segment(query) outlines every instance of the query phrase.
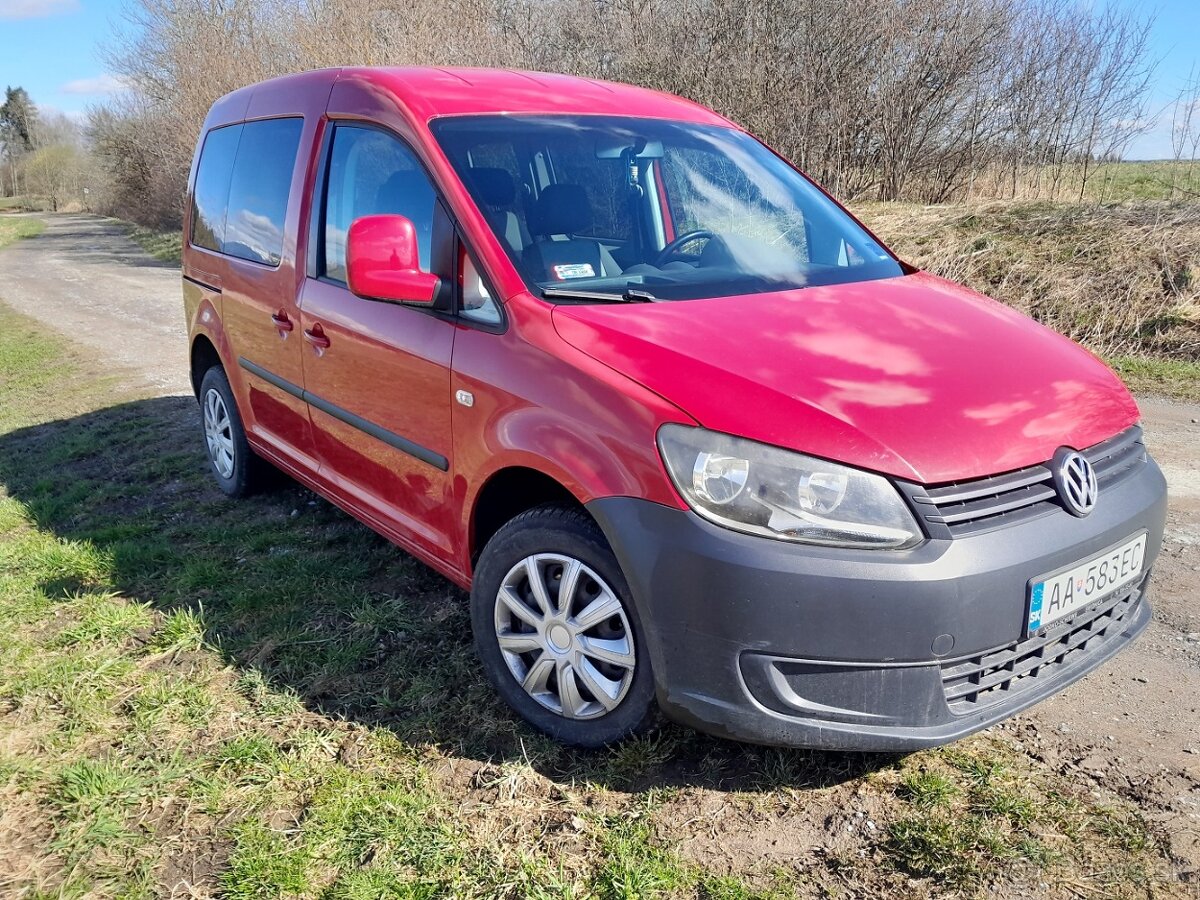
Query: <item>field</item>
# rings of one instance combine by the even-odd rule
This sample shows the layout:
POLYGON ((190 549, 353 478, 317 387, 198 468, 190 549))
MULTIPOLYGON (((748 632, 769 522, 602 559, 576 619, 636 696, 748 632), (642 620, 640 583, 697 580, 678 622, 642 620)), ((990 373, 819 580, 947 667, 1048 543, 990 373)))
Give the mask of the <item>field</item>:
POLYGON ((728 743, 668 725, 608 752, 566 750, 521 726, 483 682, 473 658, 463 594, 315 496, 282 480, 275 491, 248 501, 229 502, 211 485, 199 443, 194 400, 130 389, 132 378, 0 304, 0 867, 0 895, 74 897, 443 897, 750 898, 892 896, 1184 897, 1167 830, 1119 785, 1052 762, 1028 726, 1009 725, 944 749, 900 757, 771 750, 728 743))
MULTIPOLYGON (((1082 171, 1079 165, 1066 167, 1056 199, 1065 201, 1080 200, 1098 203, 1115 203, 1149 201, 1171 201, 1186 200, 1200 196, 1200 161, 1153 160, 1149 161, 1124 161, 1091 166, 1086 186, 1081 190, 1082 171)), ((1048 186, 1052 174, 1046 170, 1039 179, 1025 175, 1018 190, 1018 196, 1036 196, 1036 186, 1039 181, 1044 191, 1048 186)))
POLYGON ((131 223, 123 222, 121 223, 128 231, 129 237, 133 240, 154 258, 164 262, 179 264, 181 259, 182 233, 177 230, 162 231, 148 228, 131 223))

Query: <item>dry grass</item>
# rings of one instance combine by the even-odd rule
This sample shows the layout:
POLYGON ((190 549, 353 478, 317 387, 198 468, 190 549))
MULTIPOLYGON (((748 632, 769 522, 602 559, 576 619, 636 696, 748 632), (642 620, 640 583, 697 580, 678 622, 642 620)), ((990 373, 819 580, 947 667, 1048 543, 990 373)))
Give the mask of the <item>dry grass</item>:
POLYGON ((1105 356, 1200 363, 1200 204, 1143 203, 1113 206, 1016 202, 949 206, 873 204, 856 209, 866 223, 904 258, 918 266, 967 285, 1015 307, 1105 356))

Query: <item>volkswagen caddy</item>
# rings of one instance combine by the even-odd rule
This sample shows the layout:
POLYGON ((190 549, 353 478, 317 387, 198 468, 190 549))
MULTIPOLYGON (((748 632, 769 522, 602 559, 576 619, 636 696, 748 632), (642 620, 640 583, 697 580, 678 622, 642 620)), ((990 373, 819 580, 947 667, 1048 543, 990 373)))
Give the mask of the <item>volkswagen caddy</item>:
POLYGON ((254 491, 268 464, 282 470, 467 590, 480 667, 506 702, 536 728, 574 745, 602 746, 646 727, 656 712, 712 733, 767 744, 895 751, 944 743, 993 724, 1075 681, 1130 642, 1148 623, 1147 582, 1162 540, 1166 482, 1145 449, 1136 404, 1116 376, 1089 352, 1006 306, 906 264, 801 172, 732 122, 685 99, 624 85, 542 73, 462 69, 343 68, 308 72, 242 88, 216 101, 204 124, 189 181, 182 270, 192 376, 213 476, 229 496, 254 491))

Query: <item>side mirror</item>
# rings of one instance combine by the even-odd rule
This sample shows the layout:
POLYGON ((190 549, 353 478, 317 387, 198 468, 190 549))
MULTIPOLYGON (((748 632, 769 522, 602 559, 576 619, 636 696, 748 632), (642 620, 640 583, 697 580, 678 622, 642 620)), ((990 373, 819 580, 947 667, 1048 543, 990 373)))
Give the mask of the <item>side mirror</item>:
POLYGON ((352 223, 347 236, 347 265, 349 290, 360 297, 426 307, 435 303, 440 282, 439 276, 420 270, 417 235, 413 223, 402 215, 371 215, 358 218, 352 223))

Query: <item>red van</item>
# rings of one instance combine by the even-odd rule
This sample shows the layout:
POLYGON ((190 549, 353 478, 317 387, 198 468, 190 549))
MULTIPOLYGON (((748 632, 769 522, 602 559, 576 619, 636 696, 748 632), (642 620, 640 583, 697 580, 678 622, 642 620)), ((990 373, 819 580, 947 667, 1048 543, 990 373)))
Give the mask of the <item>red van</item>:
POLYGON ((215 480, 232 497, 254 490, 269 462, 468 590, 480 664, 506 702, 537 728, 574 745, 601 746, 644 728, 656 710, 703 730, 754 742, 829 748, 889 750, 940 744, 990 725, 1075 681, 1131 641, 1148 623, 1147 581, 1163 537, 1166 482, 1144 448, 1137 406, 1117 377, 1087 351, 1007 307, 903 263, 805 175, 730 121, 687 100, 633 87, 538 72, 347 68, 308 72, 244 88, 219 99, 207 117, 191 171, 182 273, 193 379, 215 480))

